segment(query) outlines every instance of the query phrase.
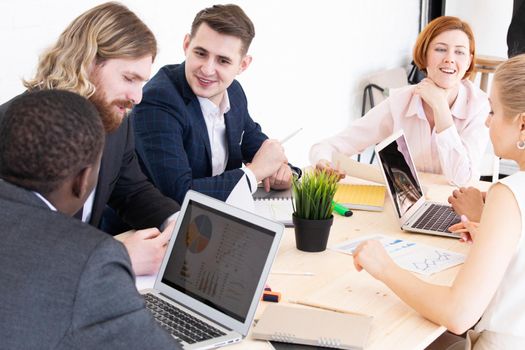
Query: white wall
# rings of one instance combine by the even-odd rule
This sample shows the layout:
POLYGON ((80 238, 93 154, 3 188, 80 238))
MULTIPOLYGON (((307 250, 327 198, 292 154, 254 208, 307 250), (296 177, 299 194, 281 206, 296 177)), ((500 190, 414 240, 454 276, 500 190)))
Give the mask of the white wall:
MULTIPOLYGON (((281 138, 301 126, 305 129, 286 144, 287 155, 292 162, 301 166, 307 165, 307 153, 312 143, 341 129, 360 115, 362 80, 365 75, 379 70, 408 65, 411 59, 411 49, 417 35, 419 12, 419 0, 371 0, 279 1, 231 0, 242 7, 255 24, 256 34, 249 53, 255 58, 249 69, 239 77, 248 96, 250 113, 270 137, 281 138)), ((0 91, 0 103, 24 90, 19 79, 31 77, 37 62, 37 57, 44 48, 52 44, 67 24, 82 12, 103 1, 85 0, 70 1, 62 0, 33 0, 13 1, 1 0, 0 5, 0 91)), ((182 40, 198 10, 219 2, 195 0, 189 1, 127 0, 123 2, 137 13, 155 33, 161 50, 153 68, 153 74, 163 65, 183 61, 182 40)))
POLYGON ((513 0, 446 0, 446 15, 457 16, 468 22, 471 25, 475 35, 477 54, 490 56, 507 57, 507 49, 506 40, 507 32, 512 16, 513 0))

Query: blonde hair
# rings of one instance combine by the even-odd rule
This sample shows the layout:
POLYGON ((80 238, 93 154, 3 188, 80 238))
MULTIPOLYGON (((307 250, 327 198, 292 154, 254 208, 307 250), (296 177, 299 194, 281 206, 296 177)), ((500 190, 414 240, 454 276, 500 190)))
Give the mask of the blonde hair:
POLYGON ((148 27, 132 12, 127 7, 115 2, 108 2, 95 7, 87 11, 75 19, 64 31, 60 36, 54 46, 46 50, 40 57, 36 74, 33 79, 22 81, 28 90, 41 89, 60 89, 72 91, 86 97, 92 96, 96 90, 94 84, 88 80, 89 67, 94 63, 100 63, 108 59, 119 58, 138 59, 151 54, 153 61, 157 53, 157 45, 155 37, 148 27))
POLYGON ((507 116, 512 117, 525 112, 525 54, 521 54, 511 58, 500 65, 497 69, 494 75, 494 83, 497 84, 499 93, 499 98, 503 107, 504 113, 507 116))

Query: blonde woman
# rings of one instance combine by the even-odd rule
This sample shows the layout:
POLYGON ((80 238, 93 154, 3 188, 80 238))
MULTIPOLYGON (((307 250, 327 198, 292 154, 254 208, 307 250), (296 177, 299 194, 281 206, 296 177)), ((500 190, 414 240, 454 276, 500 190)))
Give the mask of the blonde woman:
POLYGON ((472 243, 468 257, 451 286, 440 286, 426 283, 396 265, 378 241, 367 241, 358 246, 354 255, 354 264, 357 270, 365 270, 392 289, 401 299, 425 317, 457 334, 465 332, 481 318, 474 331, 468 333, 466 349, 522 349, 525 345, 525 253, 525 102, 525 55, 518 55, 502 64, 496 71, 490 96, 491 110, 486 120, 496 155, 517 161, 520 172, 501 180, 490 188, 479 224, 465 220, 454 228, 466 227, 470 232, 463 239, 472 243))
POLYGON ((443 173, 450 182, 456 185, 463 185, 472 180, 478 180, 480 175, 478 167, 488 141, 488 134, 483 122, 489 108, 486 94, 468 80, 474 66, 475 56, 475 43, 473 34, 469 25, 456 17, 442 16, 429 23, 420 34, 415 44, 413 56, 418 67, 426 72, 426 78, 416 86, 409 86, 391 92, 390 97, 371 110, 366 115, 338 134, 312 146, 310 153, 310 162, 320 168, 331 168, 332 153, 340 152, 350 156, 361 152, 368 147, 381 141, 395 131, 403 128, 418 171, 433 173, 443 173))

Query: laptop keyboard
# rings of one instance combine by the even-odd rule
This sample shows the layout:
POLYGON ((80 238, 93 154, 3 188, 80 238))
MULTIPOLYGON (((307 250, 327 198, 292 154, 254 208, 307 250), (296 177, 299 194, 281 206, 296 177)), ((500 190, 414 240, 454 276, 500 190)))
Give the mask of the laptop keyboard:
POLYGON ((431 204, 429 208, 425 212, 415 223, 412 227, 415 228, 422 229, 439 232, 449 232, 448 228, 452 225, 460 222, 460 217, 453 211, 451 207, 447 206, 439 205, 435 204, 431 204))
POLYGON ((164 328, 174 336, 190 344, 214 338, 224 335, 226 334, 195 317, 152 294, 145 294, 144 296, 147 308, 152 312, 155 319, 164 328))

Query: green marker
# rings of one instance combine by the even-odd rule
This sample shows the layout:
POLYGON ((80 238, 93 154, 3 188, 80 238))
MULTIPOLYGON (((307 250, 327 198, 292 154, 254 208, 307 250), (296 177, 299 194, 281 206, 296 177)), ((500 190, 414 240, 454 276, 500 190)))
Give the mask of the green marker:
POLYGON ((349 217, 353 215, 353 212, 349 209, 342 205, 334 201, 332 201, 333 206, 334 204, 334 208, 333 210, 339 214, 346 217, 349 217))

